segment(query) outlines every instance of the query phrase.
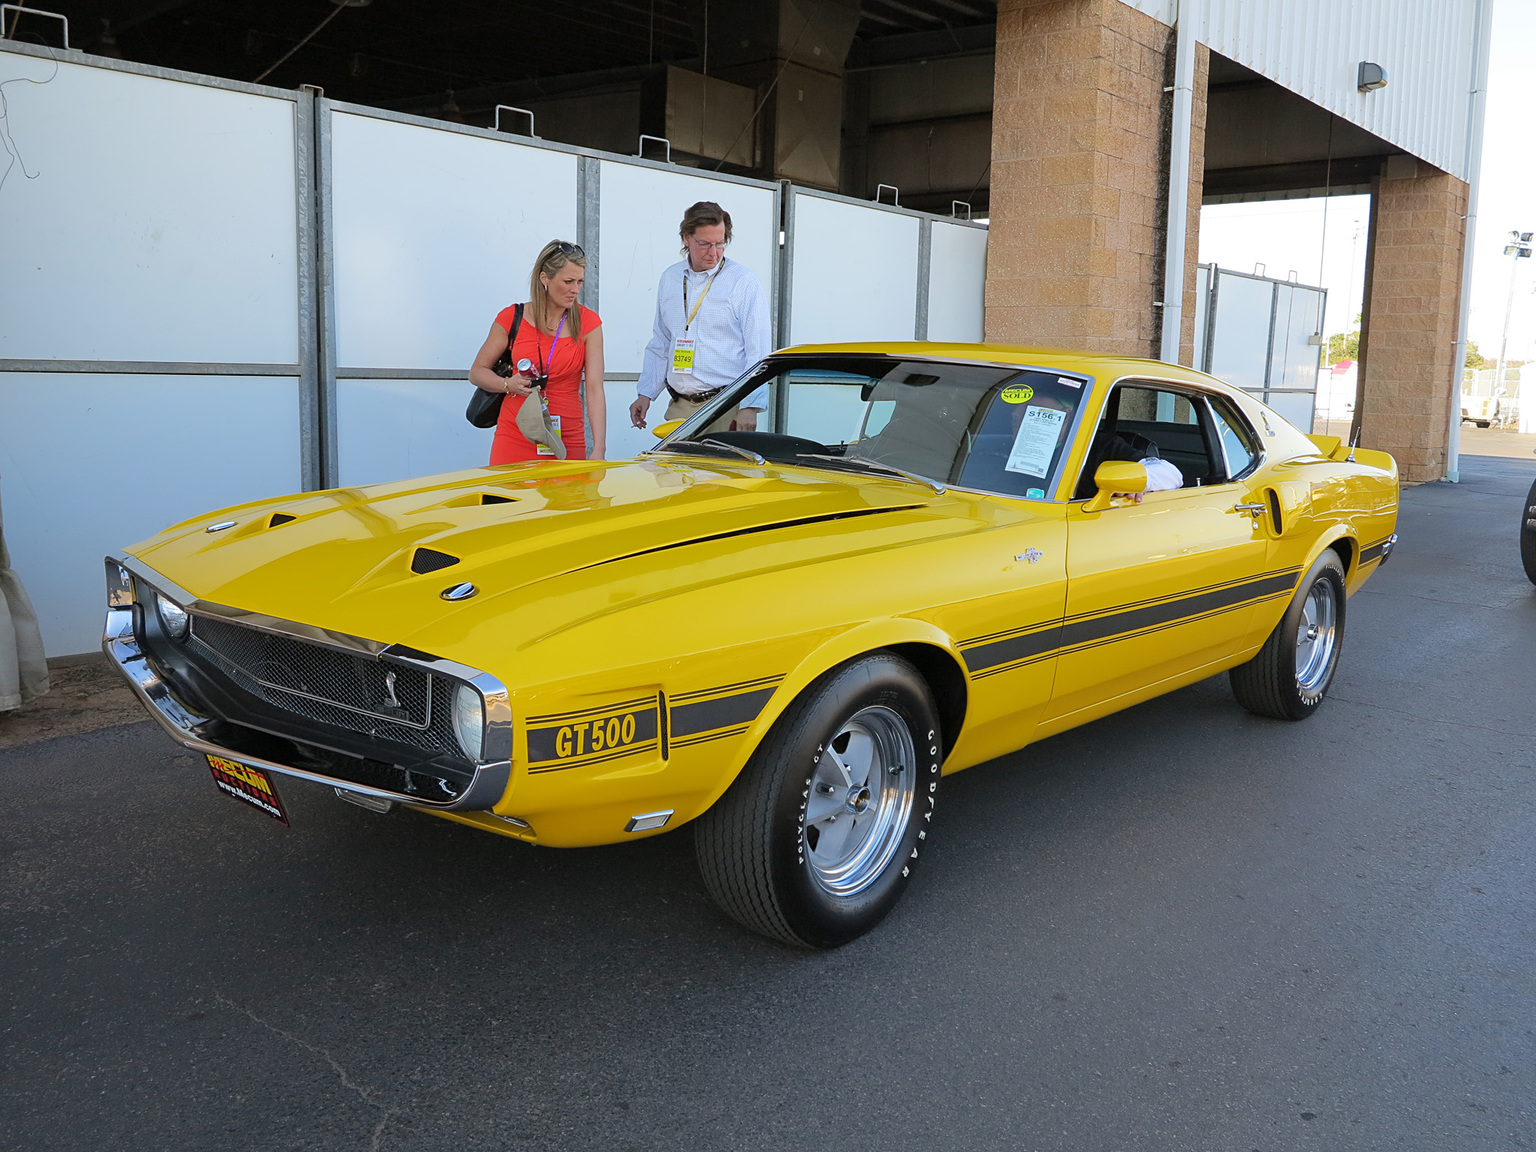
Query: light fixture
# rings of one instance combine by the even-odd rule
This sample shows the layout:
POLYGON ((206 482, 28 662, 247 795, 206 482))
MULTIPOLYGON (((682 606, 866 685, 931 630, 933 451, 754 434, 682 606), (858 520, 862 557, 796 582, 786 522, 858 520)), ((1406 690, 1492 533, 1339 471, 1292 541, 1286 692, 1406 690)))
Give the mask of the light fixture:
POLYGON ((162 594, 156 593, 156 606, 161 621, 168 635, 173 639, 180 641, 187 637, 190 625, 190 618, 185 609, 162 594))
POLYGON ((454 694, 452 708, 452 721, 455 734, 462 749, 471 760, 478 761, 482 752, 485 715, 483 702, 479 692, 467 684, 460 684, 454 694))
POLYGON ((1360 92, 1365 93, 1386 87, 1388 83, 1387 71, 1380 65, 1372 62, 1363 61, 1358 64, 1357 79, 1357 87, 1360 92))
POLYGON ((1517 258, 1530 257, 1533 251, 1532 240, 1536 233, 1511 231, 1509 235, 1511 241, 1504 247, 1503 255, 1513 255, 1517 258))

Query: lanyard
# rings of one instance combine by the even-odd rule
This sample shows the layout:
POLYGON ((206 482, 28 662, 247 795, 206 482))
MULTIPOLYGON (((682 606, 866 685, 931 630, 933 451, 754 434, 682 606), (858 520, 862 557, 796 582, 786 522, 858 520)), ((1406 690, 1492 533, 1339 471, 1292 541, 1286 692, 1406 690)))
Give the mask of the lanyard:
MULTIPOLYGON (((567 314, 563 312, 552 341, 547 362, 552 367, 554 354, 567 314)), ((536 331, 536 352, 539 356, 539 367, 540 375, 547 376, 546 362, 542 350, 542 334, 536 331)))
POLYGON ((688 269, 684 271, 682 278, 682 288, 685 316, 685 333, 689 328, 718 276, 726 264, 726 259, 722 257, 721 261, 714 274, 709 277, 697 303, 693 307, 692 311, 688 312, 688 269))

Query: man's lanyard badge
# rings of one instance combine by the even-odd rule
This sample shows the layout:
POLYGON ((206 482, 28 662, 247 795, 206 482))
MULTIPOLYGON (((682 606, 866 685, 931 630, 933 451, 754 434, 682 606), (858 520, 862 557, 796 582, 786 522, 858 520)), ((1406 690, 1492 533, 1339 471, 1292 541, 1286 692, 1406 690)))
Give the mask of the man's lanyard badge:
POLYGON ((672 371, 678 375, 693 375, 696 340, 687 334, 711 288, 727 262, 723 257, 716 270, 708 279, 698 300, 689 311, 688 270, 684 270, 682 277, 682 289, 685 319, 685 329, 683 334, 675 339, 672 371))

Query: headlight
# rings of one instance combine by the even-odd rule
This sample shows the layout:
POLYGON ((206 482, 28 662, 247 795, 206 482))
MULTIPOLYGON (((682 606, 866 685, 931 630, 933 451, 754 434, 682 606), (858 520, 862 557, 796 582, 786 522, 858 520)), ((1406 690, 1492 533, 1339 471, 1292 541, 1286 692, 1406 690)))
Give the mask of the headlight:
POLYGON ((177 641, 185 639, 189 630, 190 618, 185 610, 162 594, 156 593, 156 605, 160 619, 167 633, 177 641))
POLYGON ((481 758, 484 724, 484 707, 480 694, 468 684, 461 684, 456 690, 453 702, 453 723, 455 734, 462 748, 471 759, 477 761, 481 758))

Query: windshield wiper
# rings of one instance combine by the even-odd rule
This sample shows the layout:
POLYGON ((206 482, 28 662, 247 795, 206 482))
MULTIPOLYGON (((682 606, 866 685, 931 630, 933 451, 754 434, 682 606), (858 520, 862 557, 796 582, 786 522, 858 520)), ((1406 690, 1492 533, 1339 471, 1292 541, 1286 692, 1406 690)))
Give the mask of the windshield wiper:
POLYGON ((943 494, 947 490, 945 486, 935 481, 888 464, 874 462, 860 457, 837 456, 801 453, 796 455, 796 459, 824 461, 834 465, 855 465, 869 470, 899 477, 930 488, 937 494, 943 494))
POLYGON ((685 440, 672 442, 652 450, 656 452, 679 451, 683 452, 696 451, 723 453, 744 458, 760 465, 766 463, 766 459, 758 454, 743 448, 707 438, 699 441, 685 440))

